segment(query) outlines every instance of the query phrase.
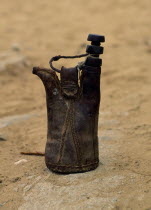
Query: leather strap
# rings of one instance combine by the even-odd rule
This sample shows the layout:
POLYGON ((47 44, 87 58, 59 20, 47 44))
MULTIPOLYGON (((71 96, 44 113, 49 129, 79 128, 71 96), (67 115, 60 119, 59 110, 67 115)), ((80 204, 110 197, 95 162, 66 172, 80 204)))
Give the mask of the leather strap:
POLYGON ((78 71, 77 67, 69 68, 62 67, 60 75, 61 75, 61 86, 63 95, 68 98, 75 98, 77 94, 79 89, 78 80, 78 71))

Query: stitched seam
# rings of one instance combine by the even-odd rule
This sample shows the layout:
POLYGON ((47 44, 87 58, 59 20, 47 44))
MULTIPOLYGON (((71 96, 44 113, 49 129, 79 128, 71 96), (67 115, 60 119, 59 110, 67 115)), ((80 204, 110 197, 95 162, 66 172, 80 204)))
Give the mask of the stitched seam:
MULTIPOLYGON (((48 164, 51 166, 60 167, 75 168, 79 168, 93 165, 94 164, 96 164, 100 162, 97 160, 98 161, 91 162, 87 164, 81 165, 80 166, 78 165, 72 166, 74 165, 64 165, 50 164, 52 163, 48 164)), ((48 163, 49 163, 49 162, 48 161, 48 163)))
POLYGON ((93 146, 94 158, 96 157, 95 146, 95 140, 96 142, 95 136, 95 125, 96 127, 95 123, 96 119, 95 115, 94 114, 92 118, 93 120, 91 121, 95 124, 92 126, 93 130, 92 129, 93 134, 93 146), (94 126, 94 127, 93 127, 93 126, 94 126))
POLYGON ((75 121, 74 116, 75 111, 74 108, 74 103, 75 102, 71 101, 71 113, 70 117, 71 125, 71 130, 73 139, 75 146, 77 157, 78 163, 81 164, 81 159, 82 155, 81 154, 81 150, 79 142, 79 140, 76 133, 75 128, 74 119, 75 121))
POLYGON ((67 109, 66 115, 63 127, 63 131, 62 134, 63 132, 61 139, 61 144, 59 154, 59 158, 58 163, 60 163, 63 155, 63 151, 65 139, 66 135, 70 120, 69 121, 70 117, 69 119, 70 113, 70 111, 71 107, 69 103, 69 109, 67 109))

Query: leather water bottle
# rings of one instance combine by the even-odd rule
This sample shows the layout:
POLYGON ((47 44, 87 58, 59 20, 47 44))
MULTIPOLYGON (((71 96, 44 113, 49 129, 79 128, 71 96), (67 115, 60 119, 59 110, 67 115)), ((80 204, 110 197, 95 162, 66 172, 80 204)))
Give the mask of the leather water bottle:
POLYGON ((45 152, 45 161, 48 168, 54 172, 63 173, 68 173, 83 172, 95 169, 99 163, 98 138, 98 123, 100 99, 100 80, 102 60, 99 58, 99 54, 103 54, 103 47, 100 46, 100 42, 104 42, 105 40, 104 36, 93 34, 89 34, 88 41, 91 41, 91 45, 87 45, 86 53, 78 56, 55 56, 50 61, 50 65, 51 69, 36 67, 33 68, 33 74, 36 74, 42 81, 44 85, 46 93, 48 125, 47 140, 45 152), (70 68, 62 67, 61 70, 55 68, 52 64, 53 61, 57 61, 61 58, 75 58, 82 57, 86 56, 85 61, 74 67, 70 68), (60 73, 60 80, 58 77, 56 72, 60 73))

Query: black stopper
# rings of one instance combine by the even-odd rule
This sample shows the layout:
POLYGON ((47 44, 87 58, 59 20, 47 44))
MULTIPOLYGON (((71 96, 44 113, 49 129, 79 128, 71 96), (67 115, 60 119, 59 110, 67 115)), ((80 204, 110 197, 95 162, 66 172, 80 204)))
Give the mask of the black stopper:
POLYGON ((87 45, 86 52, 90 54, 96 55, 103 54, 103 47, 99 46, 91 45, 87 45))
POLYGON ((85 61, 85 65, 95 67, 100 67, 102 64, 102 59, 90 56, 88 56, 85 61))
POLYGON ((99 42, 105 42, 105 36, 101 35, 93 34, 89 34, 87 40, 89 41, 98 43, 99 42))

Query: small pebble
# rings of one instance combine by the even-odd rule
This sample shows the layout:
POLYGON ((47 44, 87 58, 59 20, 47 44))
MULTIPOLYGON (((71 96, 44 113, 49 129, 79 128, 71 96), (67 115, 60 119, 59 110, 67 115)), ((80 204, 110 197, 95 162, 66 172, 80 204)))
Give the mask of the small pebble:
POLYGON ((13 164, 18 165, 22 163, 26 163, 28 161, 26 159, 22 159, 18 161, 13 164))
POLYGON ((10 181, 15 182, 20 181, 22 179, 20 177, 16 177, 14 178, 10 181))
POLYGON ((20 44, 14 43, 14 45, 13 43, 11 47, 13 51, 20 51, 21 49, 19 45, 20 44))
POLYGON ((6 137, 2 135, 0 135, 0 141, 6 141, 6 137))

